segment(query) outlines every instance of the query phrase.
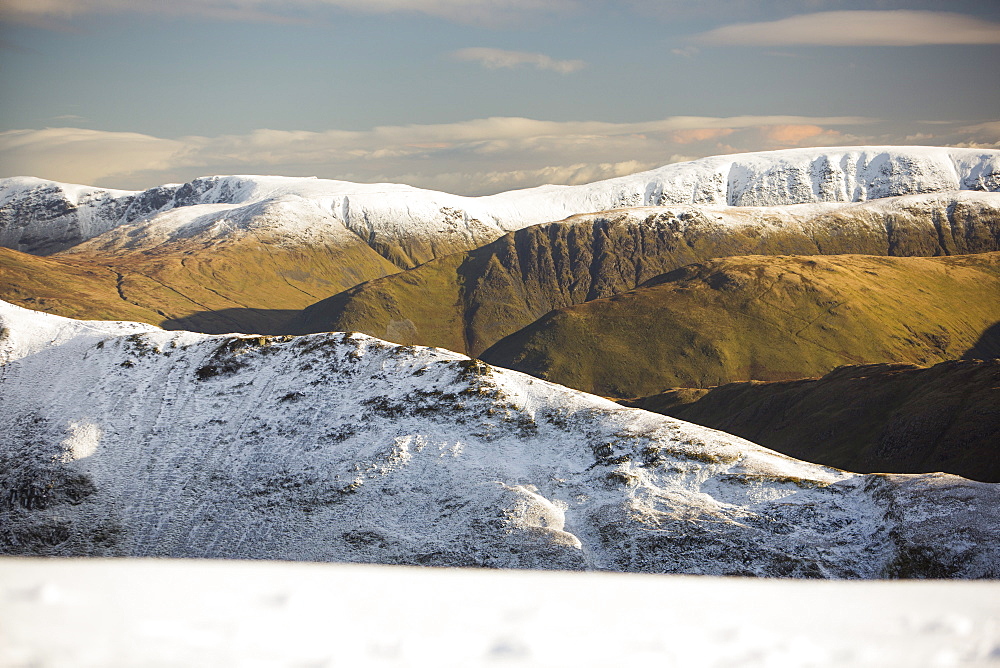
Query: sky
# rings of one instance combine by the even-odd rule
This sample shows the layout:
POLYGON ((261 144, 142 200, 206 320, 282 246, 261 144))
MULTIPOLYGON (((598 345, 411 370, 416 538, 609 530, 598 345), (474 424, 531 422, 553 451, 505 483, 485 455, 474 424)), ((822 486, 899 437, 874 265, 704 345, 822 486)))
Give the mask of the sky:
POLYGON ((549 183, 583 183, 709 155, 810 146, 937 145, 1000 148, 1000 1, 956 0, 946 3, 912 0, 289 0, 0 0, 0 177, 20 175, 136 190, 211 174, 276 174, 371 182, 388 181, 472 195, 549 183))

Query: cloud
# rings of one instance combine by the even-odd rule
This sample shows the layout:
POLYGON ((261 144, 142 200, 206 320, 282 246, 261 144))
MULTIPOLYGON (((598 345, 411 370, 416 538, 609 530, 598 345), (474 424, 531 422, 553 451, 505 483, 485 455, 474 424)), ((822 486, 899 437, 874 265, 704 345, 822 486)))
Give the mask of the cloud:
POLYGON ((85 183, 109 176, 143 171, 154 172, 168 169, 177 162, 186 147, 184 143, 131 132, 110 132, 71 128, 50 128, 42 130, 17 130, 0 132, 0 169, 7 175, 22 174, 26 175, 51 174, 58 180, 69 180, 85 183))
POLYGON ((669 53, 689 59, 700 53, 700 49, 696 47, 692 46, 688 46, 681 48, 672 48, 669 53))
POLYGON ((955 145, 973 148, 981 148, 1000 149, 1000 121, 992 121, 963 127, 960 130, 963 138, 955 145))
POLYGON ((451 57, 457 60, 475 62, 488 69, 513 68, 526 65, 532 66, 537 69, 554 71, 563 74, 568 74, 583 68, 586 64, 581 60, 556 60, 545 54, 516 51, 512 51, 482 47, 474 47, 459 50, 452 53, 451 57))
POLYGON ((376 127, 362 131, 329 130, 322 132, 261 129, 245 134, 164 138, 135 133, 62 128, 0 132, 0 176, 30 175, 62 181, 123 188, 144 188, 167 182, 185 181, 206 174, 246 173, 312 176, 363 182, 396 182, 466 194, 482 194, 549 183, 579 183, 629 173, 680 160, 727 153, 796 147, 872 144, 912 144, 918 132, 923 144, 991 147, 1000 141, 1000 120, 971 124, 925 124, 852 117, 752 116, 735 117, 706 117, 690 116, 631 123, 591 121, 558 122, 514 117, 483 118, 454 123, 376 127))
POLYGON ((672 133, 672 137, 673 141, 679 144, 685 144, 701 142, 721 138, 736 132, 734 128, 695 128, 693 129, 678 130, 672 133))
MULTIPOLYGON (((298 20, 288 13, 331 8, 355 13, 376 14, 422 14, 462 23, 506 23, 532 15, 561 13, 575 9, 578 0, 173 0, 169 3, 158 0, 4 0, 0 6, 0 18, 39 25, 41 19, 65 20, 78 16, 95 13, 143 13, 161 15, 199 16, 226 20, 281 21, 298 20)), ((47 27, 60 28, 65 24, 49 23, 47 27)))
POLYGON ((830 11, 794 16, 774 21, 723 26, 695 36, 694 40, 700 44, 752 46, 804 45, 811 46, 901 46, 955 44, 1000 44, 1000 24, 956 13, 944 12, 903 10, 884 11, 830 11))
POLYGON ((793 145, 797 145, 808 139, 814 139, 821 135, 831 132, 815 125, 802 124, 798 125, 778 125, 762 129, 762 134, 766 137, 774 141, 785 144, 793 145))

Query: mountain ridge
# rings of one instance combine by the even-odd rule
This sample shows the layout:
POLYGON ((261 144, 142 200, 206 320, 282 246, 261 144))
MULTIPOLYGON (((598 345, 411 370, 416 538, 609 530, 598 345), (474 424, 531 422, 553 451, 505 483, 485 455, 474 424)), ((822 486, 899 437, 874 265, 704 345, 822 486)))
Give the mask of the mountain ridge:
POLYGON ((437 345, 475 356, 552 311, 631 290, 654 277, 689 264, 735 255, 812 255, 859 254, 903 256, 927 256, 1000 251, 1000 193, 958 192, 902 196, 857 203, 819 203, 769 207, 730 207, 703 205, 633 208, 579 215, 559 222, 533 226, 510 233, 476 250, 440 258, 406 271, 370 281, 312 305, 289 321, 289 332, 302 333, 328 330, 353 330, 405 344, 437 345))
POLYGON ((472 198, 394 184, 360 184, 311 178, 238 176, 203 177, 184 184, 168 184, 140 192, 104 190, 21 177, 0 179, 0 245, 33 253, 50 253, 65 249, 121 225, 137 222, 172 209, 226 203, 237 207, 269 200, 301 199, 320 209, 400 267, 413 266, 438 256, 433 246, 440 243, 458 251, 476 247, 512 230, 581 213, 635 206, 691 203, 754 206, 823 201, 859 201, 899 195, 952 190, 1000 191, 1000 151, 927 147, 844 147, 816 149, 797 149, 718 156, 668 165, 646 172, 578 186, 543 186, 472 198), (29 222, 19 221, 24 211, 35 211, 29 222))
POLYGON ((857 475, 795 460, 732 436, 590 396, 442 350, 399 346, 356 334, 320 334, 302 337, 216 336, 167 331, 135 323, 73 321, 0 303, 0 418, 14 427, 0 434, 0 474, 9 493, 0 511, 0 550, 8 554, 227 557, 506 567, 819 577, 995 577, 1000 570, 999 487, 946 475, 857 475), (36 382, 58 374, 60 385, 36 382))
POLYGON ((1000 455, 994 439, 1000 430, 1000 359, 970 359, 941 362, 931 367, 901 364, 880 364, 840 367, 820 378, 767 382, 749 381, 703 389, 678 388, 658 395, 622 401, 623 405, 643 408, 732 433, 796 458, 854 471, 912 473, 941 470, 975 480, 1000 483, 1000 455))

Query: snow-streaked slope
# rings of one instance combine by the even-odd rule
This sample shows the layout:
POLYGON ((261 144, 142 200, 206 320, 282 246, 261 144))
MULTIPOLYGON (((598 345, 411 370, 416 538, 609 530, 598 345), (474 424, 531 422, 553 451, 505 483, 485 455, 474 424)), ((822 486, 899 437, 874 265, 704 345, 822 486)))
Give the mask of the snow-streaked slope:
POLYGON ((847 202, 918 193, 963 190, 1000 191, 1000 151, 920 147, 856 147, 789 150, 721 156, 668 165, 651 171, 580 186, 548 186, 471 198, 393 184, 361 184, 315 179, 249 176, 204 177, 182 185, 165 185, 139 193, 97 190, 22 177, 0 180, 0 244, 36 254, 60 251, 126 223, 153 221, 167 211, 182 208, 184 212, 168 220, 136 228, 130 239, 140 245, 147 233, 156 239, 158 227, 171 234, 214 226, 239 228, 253 225, 259 212, 280 204, 291 227, 299 211, 320 214, 329 225, 344 226, 400 266, 412 266, 443 254, 476 247, 512 230, 581 213, 626 207, 689 203, 752 206, 828 201, 847 202))
POLYGON ((856 668, 995 665, 1000 649, 1000 582, 829 582, 671 576, 436 569, 324 564, 151 560, 0 560, 0 665, 45 668, 132 668, 136 666, 239 667, 363 666, 463 668, 500 665, 521 667, 704 666, 713 668, 850 666, 856 668))
POLYGON ((0 303, 0 477, 4 495, 0 532, 3 552, 18 554, 268 558, 383 563, 830 577, 924 576, 995 577, 1000 573, 1000 487, 945 475, 856 475, 791 459, 724 433, 634 409, 440 350, 397 346, 362 335, 322 334, 299 337, 229 337, 165 331, 142 325, 73 321, 0 303))

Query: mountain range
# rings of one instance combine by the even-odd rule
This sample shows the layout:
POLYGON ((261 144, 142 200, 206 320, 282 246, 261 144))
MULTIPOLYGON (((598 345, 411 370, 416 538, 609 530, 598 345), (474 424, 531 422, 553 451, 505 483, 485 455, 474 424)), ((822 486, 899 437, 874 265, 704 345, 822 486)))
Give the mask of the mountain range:
POLYGON ((267 176, 214 176, 132 193, 23 177, 0 180, 0 373, 0 554, 207 557, 805 577, 1000 577, 995 447, 989 441, 1000 299, 1000 150, 851 146, 712 157, 582 186, 549 186, 472 198, 403 186, 267 176))
POLYGON ((239 176, 211 177, 134 192, 106 190, 23 177, 0 179, 0 245, 32 256, 0 253, 1 299, 67 316, 91 317, 80 303, 86 300, 103 315, 204 332, 295 333, 347 327, 399 341, 444 346, 474 355, 553 309, 629 289, 661 272, 721 255, 756 253, 863 253, 913 255, 997 250, 997 195, 1000 161, 996 151, 910 147, 805 149, 709 158, 582 186, 548 186, 473 199, 393 184, 357 184, 317 179, 239 176), (339 308, 345 290, 438 259, 444 264, 376 287, 386 291, 387 312, 362 305, 339 308), (430 283, 431 293, 400 308, 395 293, 416 282, 430 283), (480 247, 518 229, 525 231, 488 250, 480 247), (336 294, 338 300, 302 315, 298 312, 336 294), (543 236, 533 226, 565 219, 543 236), (444 314, 456 324, 435 332, 444 314), (493 255, 501 266, 487 273, 493 255), (478 249, 474 256, 455 255, 478 249))
POLYGON ((312 305, 288 321, 287 330, 294 333, 351 329, 401 343, 440 346, 478 356, 501 339, 523 329, 551 311, 623 293, 679 267, 727 256, 846 254, 928 256, 1000 251, 1000 193, 959 192, 893 197, 864 203, 749 207, 688 206, 629 209, 578 215, 563 221, 524 228, 473 251, 450 255, 384 278, 373 280, 312 305))
POLYGON ((482 359, 582 390, 607 396, 630 397, 652 394, 673 387, 707 387, 743 380, 779 380, 819 376, 841 365, 889 362, 924 364, 964 357, 1000 319, 1000 267, 1000 252, 952 256, 899 258, 858 255, 818 256, 740 256, 689 265, 651 280, 636 290, 554 311, 482 352, 482 359))

